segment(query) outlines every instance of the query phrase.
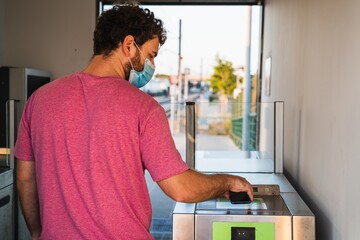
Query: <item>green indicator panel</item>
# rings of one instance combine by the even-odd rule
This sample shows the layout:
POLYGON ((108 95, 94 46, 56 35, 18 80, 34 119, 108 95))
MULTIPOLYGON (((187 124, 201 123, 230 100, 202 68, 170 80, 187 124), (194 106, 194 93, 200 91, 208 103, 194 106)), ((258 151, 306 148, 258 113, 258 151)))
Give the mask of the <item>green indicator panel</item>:
POLYGON ((213 240, 275 240, 275 224, 267 222, 213 222, 213 240))

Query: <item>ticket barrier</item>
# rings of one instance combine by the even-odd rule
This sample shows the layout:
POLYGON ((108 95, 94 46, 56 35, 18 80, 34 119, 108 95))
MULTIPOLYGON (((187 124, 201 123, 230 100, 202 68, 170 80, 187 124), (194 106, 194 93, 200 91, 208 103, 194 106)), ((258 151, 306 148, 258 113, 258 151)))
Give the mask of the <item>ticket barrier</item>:
POLYGON ((283 141, 283 121, 283 103, 274 108, 274 126, 277 126, 275 137, 274 161, 260 156, 261 152, 240 151, 229 157, 223 152, 216 153, 195 151, 194 141, 195 135, 194 103, 189 103, 187 107, 187 122, 191 125, 187 127, 187 150, 187 161, 190 166, 200 171, 210 174, 217 172, 225 172, 244 177, 252 184, 254 192, 254 201, 247 204, 233 204, 225 198, 220 198, 198 203, 177 203, 173 212, 173 240, 294 240, 315 240, 315 216, 282 173, 283 161, 282 147, 283 141), (266 171, 263 166, 273 161, 272 171, 266 171), (218 159, 209 156, 218 154, 218 159), (234 166, 234 162, 241 167, 234 166))
POLYGON ((253 183, 254 195, 254 201, 249 204, 232 204, 229 200, 222 198, 212 200, 193 204, 177 203, 173 213, 173 240, 207 240, 211 239, 216 240, 310 240, 315 239, 315 217, 311 211, 282 174, 240 174, 253 183))

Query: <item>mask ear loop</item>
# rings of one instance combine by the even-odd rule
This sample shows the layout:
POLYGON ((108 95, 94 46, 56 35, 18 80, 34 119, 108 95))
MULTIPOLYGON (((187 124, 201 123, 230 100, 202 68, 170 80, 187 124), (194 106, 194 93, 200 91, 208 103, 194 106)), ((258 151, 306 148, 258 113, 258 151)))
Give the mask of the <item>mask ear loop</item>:
POLYGON ((142 53, 140 49, 134 40, 134 43, 136 47, 139 51, 144 60, 146 60, 142 53))
POLYGON ((131 59, 128 57, 130 64, 133 70, 134 70, 134 69, 131 59))

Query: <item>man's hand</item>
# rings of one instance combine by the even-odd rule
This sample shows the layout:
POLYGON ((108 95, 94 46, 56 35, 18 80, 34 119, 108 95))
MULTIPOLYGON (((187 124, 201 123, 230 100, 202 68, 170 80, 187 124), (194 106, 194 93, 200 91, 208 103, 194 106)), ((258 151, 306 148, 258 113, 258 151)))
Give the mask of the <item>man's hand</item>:
POLYGON ((170 197, 176 201, 181 202, 199 202, 204 201, 218 197, 222 195, 229 197, 229 190, 236 192, 247 192, 251 200, 253 200, 253 190, 251 184, 244 178, 237 176, 226 174, 203 174, 194 170, 188 170, 182 173, 164 180, 158 182, 159 185, 164 192, 170 197))
POLYGON ((231 176, 233 181, 231 185, 229 190, 224 193, 225 198, 230 199, 230 196, 229 191, 236 192, 247 192, 247 193, 250 198, 252 202, 253 200, 253 189, 249 182, 246 179, 239 176, 229 175, 231 176))

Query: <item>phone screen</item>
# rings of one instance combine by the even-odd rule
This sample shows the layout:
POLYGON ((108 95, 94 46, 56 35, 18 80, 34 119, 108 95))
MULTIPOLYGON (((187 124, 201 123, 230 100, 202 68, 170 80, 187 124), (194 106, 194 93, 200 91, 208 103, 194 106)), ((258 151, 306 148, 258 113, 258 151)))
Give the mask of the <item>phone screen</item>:
POLYGON ((247 204, 251 202, 250 198, 246 192, 234 192, 230 191, 230 200, 232 204, 247 204))

